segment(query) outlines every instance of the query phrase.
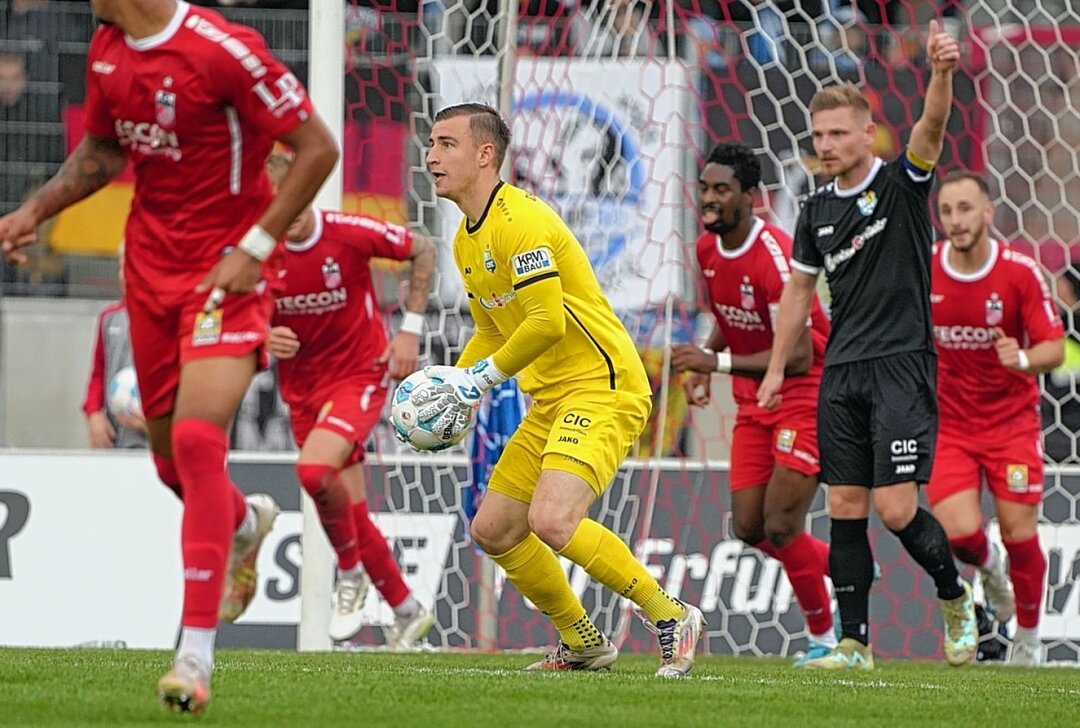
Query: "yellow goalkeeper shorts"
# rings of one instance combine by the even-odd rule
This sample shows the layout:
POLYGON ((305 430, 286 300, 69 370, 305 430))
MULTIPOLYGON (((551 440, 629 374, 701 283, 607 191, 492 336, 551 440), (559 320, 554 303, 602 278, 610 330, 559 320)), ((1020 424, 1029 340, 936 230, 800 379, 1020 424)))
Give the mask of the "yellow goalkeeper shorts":
POLYGON ((644 429, 651 410, 651 397, 606 389, 576 389, 557 399, 536 400, 505 448, 491 475, 488 489, 530 504, 542 470, 557 470, 575 474, 589 483, 599 497, 610 484, 621 463, 644 429))

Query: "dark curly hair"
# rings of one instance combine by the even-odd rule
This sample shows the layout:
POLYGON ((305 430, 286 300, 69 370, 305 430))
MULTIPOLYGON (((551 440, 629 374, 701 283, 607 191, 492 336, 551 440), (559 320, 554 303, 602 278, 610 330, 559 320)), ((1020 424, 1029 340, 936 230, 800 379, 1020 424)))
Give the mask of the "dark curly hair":
POLYGON ((735 177, 739 182, 743 192, 752 191, 760 185, 762 172, 760 162, 752 150, 746 145, 735 143, 722 143, 713 148, 706 163, 728 166, 732 168, 735 177))

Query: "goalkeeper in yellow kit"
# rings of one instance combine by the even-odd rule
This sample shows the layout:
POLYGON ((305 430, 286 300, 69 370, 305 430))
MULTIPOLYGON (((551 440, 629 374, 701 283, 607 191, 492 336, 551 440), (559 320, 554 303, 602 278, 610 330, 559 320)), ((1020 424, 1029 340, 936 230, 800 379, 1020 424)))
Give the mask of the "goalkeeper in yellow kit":
POLYGON ((488 491, 472 524, 472 537, 506 573, 517 589, 554 622, 561 643, 544 659, 528 668, 546 670, 603 669, 615 662, 618 650, 594 625, 568 583, 555 554, 568 558, 610 589, 636 603, 659 640, 662 663, 656 675, 677 678, 690 673, 704 621, 701 611, 668 595, 618 536, 586 515, 591 506, 609 485, 621 462, 645 426, 651 406, 649 382, 633 342, 603 294, 581 245, 555 211, 531 194, 502 181, 498 174, 510 142, 510 131, 498 112, 486 105, 469 103, 446 108, 436 116, 426 160, 438 195, 455 202, 465 215, 452 245, 455 261, 464 283, 476 329, 461 355, 458 368, 432 367, 454 385, 453 406, 472 406, 490 388, 514 375, 533 399, 532 407, 508 443, 491 476, 488 491))

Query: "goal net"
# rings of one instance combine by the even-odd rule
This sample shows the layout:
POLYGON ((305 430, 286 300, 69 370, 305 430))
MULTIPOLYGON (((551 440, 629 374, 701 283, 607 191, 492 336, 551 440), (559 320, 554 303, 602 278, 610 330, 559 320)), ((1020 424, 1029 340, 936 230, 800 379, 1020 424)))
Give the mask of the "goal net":
MULTIPOLYGON (((730 535, 726 469, 734 411, 724 378, 716 378, 712 406, 691 412, 664 355, 667 344, 702 339, 713 326, 694 271, 697 172, 713 143, 743 141, 761 154, 765 177, 759 213, 790 230, 815 171, 806 104, 819 86, 851 79, 867 90, 879 127, 875 151, 886 159, 899 153, 921 106, 928 71, 922 51, 931 4, 916 2, 727 3, 708 0, 597 2, 571 0, 351 2, 346 11, 344 207, 418 226, 440 242, 440 275, 427 317, 427 355, 432 362, 453 363, 469 333, 468 311, 448 250, 461 213, 436 199, 422 161, 433 116, 441 107, 470 99, 498 106, 512 124, 511 180, 552 203, 578 236, 608 296, 637 342, 653 380, 654 416, 636 451, 593 513, 629 542, 669 592, 702 606, 708 622, 706 650, 719 653, 789 654, 806 644, 802 619, 778 564, 741 545, 730 535)), ((1072 255, 1080 239, 1078 156, 1080 129, 1080 16, 1058 0, 1013 5, 1002 1, 947 5, 946 28, 963 39, 965 59, 959 69, 941 169, 965 166, 987 174, 998 201, 997 231, 1033 253, 1058 285, 1072 338, 1078 334, 1072 313, 1080 288, 1072 255)), ((387 431, 379 430, 370 489, 377 509, 394 516, 444 514, 432 563, 408 564, 409 577, 425 584, 439 619, 430 641, 439 647, 537 648, 554 642, 555 634, 540 615, 471 546, 462 509, 469 454, 426 458, 403 452, 387 431)), ((890 535, 877 528, 873 546, 885 573, 872 598, 876 650, 883 656, 934 657, 940 653, 940 626, 931 586, 890 535)), ((1066 467, 1052 471, 1043 512, 1043 539, 1051 561, 1043 629, 1054 659, 1076 659, 1080 635, 1078 476, 1066 467)), ((1048 449, 1057 462, 1076 463, 1080 399, 1071 369, 1053 374, 1045 402, 1048 449)), ((622 603, 568 564, 570 580, 603 630, 618 636, 626 649, 652 650, 652 641, 622 603)), ((819 494, 808 523, 820 537, 829 534, 823 494, 819 494)), ((378 276, 384 300, 398 301, 397 271, 385 270, 378 276)), ((389 610, 372 600, 368 617, 374 627, 390 621, 389 610)), ((360 639, 380 639, 376 629, 360 639)))

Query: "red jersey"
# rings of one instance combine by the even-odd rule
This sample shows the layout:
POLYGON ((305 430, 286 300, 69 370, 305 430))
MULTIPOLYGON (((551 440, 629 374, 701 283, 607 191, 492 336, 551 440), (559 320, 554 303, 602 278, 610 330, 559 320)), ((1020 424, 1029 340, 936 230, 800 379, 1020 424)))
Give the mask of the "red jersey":
MULTIPOLYGON (((792 252, 792 239, 782 230, 756 217, 747 239, 737 250, 723 250, 718 234, 706 233, 697 241, 697 255, 700 268, 704 276, 711 308, 732 354, 745 355, 771 349, 781 293, 790 276, 789 260, 792 252)), ((813 362, 807 375, 786 378, 781 393, 785 401, 800 398, 817 398, 829 328, 828 320, 815 295, 810 316, 813 362)), ((756 406, 759 380, 751 377, 732 376, 733 399, 741 406, 756 406)))
POLYGON ((85 122, 88 133, 117 139, 135 167, 136 191, 126 230, 128 276, 158 285, 164 276, 186 279, 206 272, 258 219, 271 201, 271 186, 263 165, 275 140, 284 136, 313 114, 309 98, 296 77, 269 53, 262 38, 253 29, 227 22, 218 13, 180 1, 167 27, 155 36, 134 40, 112 25, 99 26, 93 37, 87 60, 85 122))
POLYGON ((968 428, 975 422, 983 432, 989 428, 1009 428, 1013 417, 1034 412, 1039 407, 1039 388, 1035 377, 1004 368, 999 362, 993 341, 1001 334, 1017 339, 1023 347, 1062 337, 1065 330, 1046 281, 1034 260, 992 239, 990 257, 981 270, 971 274, 958 273, 949 266, 947 258, 950 248, 948 241, 935 243, 931 275, 931 307, 936 348, 939 355, 938 374, 938 396, 941 428, 957 427, 968 428))
POLYGON ((286 243, 285 291, 277 299, 272 325, 289 326, 297 335, 301 347, 294 358, 279 361, 282 396, 291 407, 299 406, 353 375, 364 375, 386 369, 375 361, 385 350, 388 339, 376 301, 369 264, 370 258, 407 259, 411 254, 412 236, 405 228, 368 217, 316 210, 312 235, 306 241, 286 243))

